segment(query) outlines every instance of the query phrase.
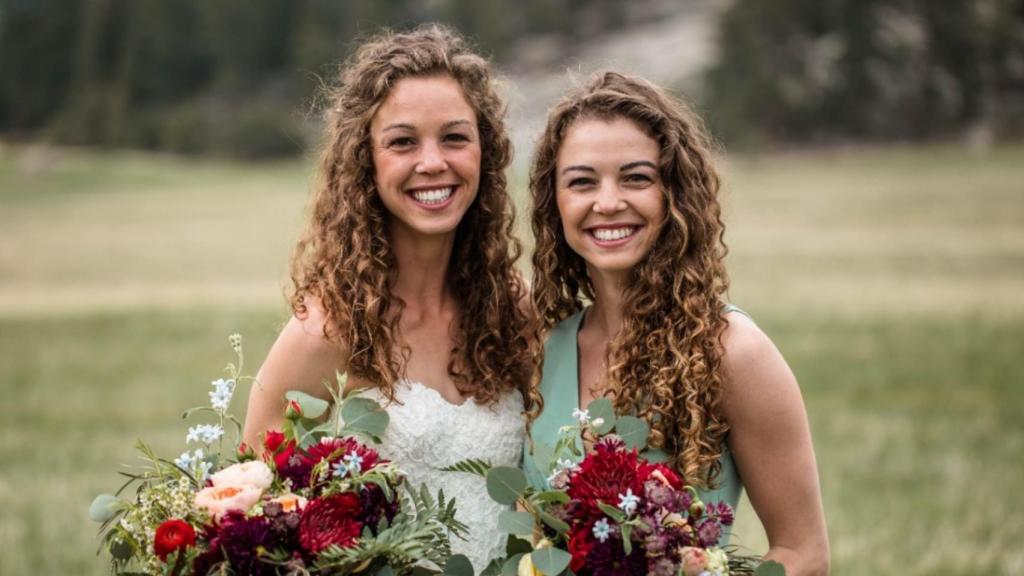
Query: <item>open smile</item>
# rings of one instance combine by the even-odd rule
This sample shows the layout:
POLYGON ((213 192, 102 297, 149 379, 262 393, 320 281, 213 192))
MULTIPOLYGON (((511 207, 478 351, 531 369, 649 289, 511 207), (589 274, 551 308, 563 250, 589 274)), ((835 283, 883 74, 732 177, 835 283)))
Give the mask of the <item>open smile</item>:
POLYGON ((432 210, 443 208, 450 204, 455 194, 456 185, 448 185, 430 188, 422 188, 407 190, 407 194, 412 200, 416 204, 421 207, 432 210))
POLYGON ((600 246, 609 247, 621 245, 629 242, 643 226, 632 224, 624 224, 622 225, 615 225, 595 227, 586 229, 586 232, 594 242, 600 246))

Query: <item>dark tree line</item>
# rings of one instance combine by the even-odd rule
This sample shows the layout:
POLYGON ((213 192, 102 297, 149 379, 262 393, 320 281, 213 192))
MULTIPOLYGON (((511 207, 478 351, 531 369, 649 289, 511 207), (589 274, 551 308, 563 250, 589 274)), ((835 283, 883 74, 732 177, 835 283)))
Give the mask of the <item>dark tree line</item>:
POLYGON ((994 136, 1019 136, 1024 130, 1024 0, 776 0, 737 2, 720 23, 721 59, 710 75, 708 104, 713 124, 728 142, 850 140, 899 140, 948 137, 979 130, 994 136))
MULTIPOLYGON (((645 16, 688 6, 659 0, 365 0, 0 0, 0 135, 9 139, 41 139, 70 144, 142 148, 255 157, 297 153, 309 144, 315 123, 311 102, 322 79, 331 77, 358 37, 384 26, 402 27, 433 20, 447 22, 476 40, 482 50, 509 68, 524 65, 518 49, 541 35, 562 40, 556 46, 578 46, 645 16)), ((713 129, 729 143, 810 142, 832 139, 906 139, 950 136, 980 126, 999 135, 1024 132, 1024 0, 737 0, 725 13, 720 30, 721 62, 709 72, 705 102, 713 129)))
MULTIPOLYGON (((0 133, 15 138, 44 138, 62 143, 160 149, 184 152, 260 156, 296 153, 306 144, 309 123, 304 113, 322 80, 331 77, 358 37, 385 26, 404 27, 424 21, 443 20, 467 33, 488 53, 501 60, 515 40, 529 32, 566 32, 570 14, 584 5, 591 8, 618 4, 607 0, 437 0, 430 2, 407 0, 347 1, 339 0, 0 0, 0 133)), ((592 33, 621 24, 613 10, 609 14, 592 33)))

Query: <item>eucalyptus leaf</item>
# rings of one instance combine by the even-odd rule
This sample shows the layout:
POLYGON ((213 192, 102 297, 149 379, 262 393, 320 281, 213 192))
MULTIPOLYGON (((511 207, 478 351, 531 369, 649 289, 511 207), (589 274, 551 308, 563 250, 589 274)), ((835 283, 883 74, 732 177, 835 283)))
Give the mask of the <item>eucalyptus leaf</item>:
POLYGON ((533 450, 532 457, 536 466, 545 476, 549 474, 553 471, 556 461, 555 449, 552 445, 541 442, 535 442, 533 450))
POLYGON ((535 524, 533 516, 527 512, 522 512, 507 510, 503 510, 498 517, 498 528, 511 534, 526 535, 532 534, 535 524))
POLYGON ((514 504, 518 498, 525 492, 527 485, 527 480, 524 473, 518 468, 505 466, 499 466, 491 469, 488 473, 486 479, 486 486, 488 493, 492 499, 500 504, 507 505, 514 504))
POLYGON ((89 510, 89 516, 92 521, 100 523, 108 521, 115 516, 121 507, 120 501, 116 496, 109 494, 101 494, 96 497, 91 504, 89 510))
POLYGON ((754 573, 755 576, 785 576, 786 573, 783 565, 773 560, 767 560, 760 564, 757 568, 754 573))
POLYGON ((502 576, 518 576, 518 566, 525 553, 517 553, 506 560, 502 566, 502 570, 501 572, 502 576))
POLYGON ((468 558, 464 555, 458 554, 450 557, 445 564, 442 574, 449 576, 474 576, 474 569, 468 558))
POLYGON ((341 415, 344 421, 346 430, 364 433, 372 437, 379 437, 383 434, 389 422, 389 415, 382 409, 378 403, 368 398, 355 397, 346 399, 342 406, 341 415))
POLYGON ((527 553, 533 550, 532 544, 527 540, 511 535, 507 538, 506 549, 506 555, 510 556, 521 553, 527 553))
POLYGON ((545 524, 559 533, 564 534, 569 531, 570 527, 566 522, 542 510, 539 514, 541 519, 545 524))
POLYGON ((127 561, 134 555, 135 551, 131 543, 124 540, 114 540, 110 545, 109 550, 112 558, 118 560, 127 561))
POLYGON ((554 576, 560 573, 569 565, 571 558, 570 554, 564 551, 554 547, 547 547, 536 550, 531 553, 531 559, 536 569, 549 576, 554 576))
POLYGON ((622 438, 626 445, 627 449, 642 449, 646 447, 649 433, 649 425, 643 420, 633 416, 623 416, 616 424, 615 429, 617 434, 622 438))
POLYGON ((296 390, 292 390, 285 394, 286 399, 296 401, 300 407, 304 418, 314 419, 320 417, 325 413, 329 406, 328 402, 310 395, 304 392, 296 390))
POLYGON ((385 566, 376 572, 375 576, 395 576, 395 573, 392 567, 388 566, 385 566))
POLYGON ((595 429, 598 434, 606 434, 615 426, 617 421, 611 401, 607 397, 595 398, 587 407, 587 411, 592 421, 597 418, 602 418, 604 421, 601 426, 596 426, 595 429))
POLYGON ((547 504, 564 504, 569 502, 570 500, 566 492, 559 490, 550 490, 548 491, 538 492, 531 498, 536 501, 547 504))

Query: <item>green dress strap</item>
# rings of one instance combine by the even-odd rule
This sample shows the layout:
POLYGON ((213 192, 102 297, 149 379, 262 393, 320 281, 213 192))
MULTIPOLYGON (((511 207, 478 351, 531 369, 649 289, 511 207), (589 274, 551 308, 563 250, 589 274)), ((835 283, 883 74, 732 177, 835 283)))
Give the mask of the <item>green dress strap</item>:
MULTIPOLYGON (((581 310, 558 324, 550 333, 546 342, 542 379, 539 386, 544 402, 543 412, 531 425, 531 437, 533 442, 553 446, 557 441, 560 427, 574 423, 572 412, 579 407, 578 333, 585 311, 581 310)), ((704 502, 726 502, 735 510, 738 504, 742 488, 742 483, 730 451, 726 445, 720 461, 721 469, 714 489, 697 491, 704 502)), ((531 485, 540 491, 548 488, 546 475, 536 466, 529 440, 524 447, 523 468, 531 485)), ((736 311, 748 315, 734 305, 726 305, 724 312, 736 311)), ((729 532, 728 527, 718 543, 723 544, 728 542, 729 532)))

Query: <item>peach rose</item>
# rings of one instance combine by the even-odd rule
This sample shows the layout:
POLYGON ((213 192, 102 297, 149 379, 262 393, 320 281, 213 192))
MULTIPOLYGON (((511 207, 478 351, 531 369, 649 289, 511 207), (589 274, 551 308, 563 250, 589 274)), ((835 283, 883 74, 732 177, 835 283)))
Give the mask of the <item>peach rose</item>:
POLYGON ((683 547, 680 551, 682 558, 682 571, 685 576, 697 576, 704 571, 708 560, 706 552, 702 549, 694 547, 683 547))
POLYGON ((208 487, 201 490, 194 496, 194 503, 197 507, 207 510, 214 519, 218 521, 229 512, 234 511, 245 513, 256 503, 260 500, 262 493, 261 488, 248 484, 233 486, 224 485, 208 487))
POLYGON ((298 511, 304 508, 307 503, 307 499, 303 497, 290 493, 286 493, 270 500, 270 502, 274 502, 280 504, 284 512, 298 511))
POLYGON ((262 491, 270 487, 275 475, 263 461, 253 460, 232 465, 212 475, 210 479, 214 486, 235 486, 248 485, 253 486, 262 491))

